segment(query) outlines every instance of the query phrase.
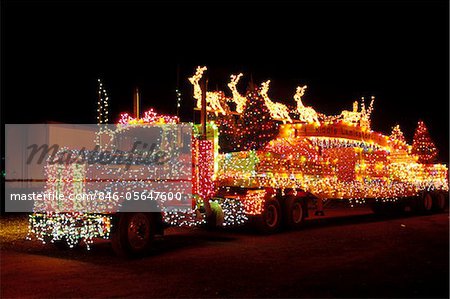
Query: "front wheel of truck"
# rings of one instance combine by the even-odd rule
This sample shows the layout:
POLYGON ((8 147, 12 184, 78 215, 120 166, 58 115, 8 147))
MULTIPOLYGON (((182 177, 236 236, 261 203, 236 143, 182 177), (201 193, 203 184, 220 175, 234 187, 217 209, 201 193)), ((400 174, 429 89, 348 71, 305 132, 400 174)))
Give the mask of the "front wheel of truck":
POLYGON ((111 236, 111 240, 113 249, 119 256, 141 256, 149 250, 154 238, 155 230, 152 218, 148 213, 122 213, 117 223, 117 227, 111 236))

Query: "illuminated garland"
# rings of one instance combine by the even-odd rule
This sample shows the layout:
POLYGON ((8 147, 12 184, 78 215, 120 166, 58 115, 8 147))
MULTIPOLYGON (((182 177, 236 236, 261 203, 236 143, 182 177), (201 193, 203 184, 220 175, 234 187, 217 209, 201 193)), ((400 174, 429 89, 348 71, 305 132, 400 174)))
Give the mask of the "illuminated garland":
POLYGON ((63 241, 71 248, 76 247, 82 240, 86 245, 88 250, 90 249, 89 245, 92 244, 94 238, 101 238, 108 239, 111 231, 111 216, 92 214, 72 213, 68 214, 36 213, 29 216, 29 233, 27 237, 30 241, 34 237, 41 241, 45 244, 47 242, 53 242, 63 241))
MULTIPOLYGON (((215 198, 210 200, 210 204, 213 210, 218 209, 222 210, 223 214, 223 218, 220 225, 227 227, 230 226, 237 226, 245 224, 248 220, 247 211, 251 210, 241 201, 236 199, 226 198, 215 198)), ((185 227, 192 227, 206 224, 206 216, 203 210, 203 200, 197 198, 196 203, 196 208, 191 211, 173 209, 175 210, 164 211, 163 214, 164 221, 172 226, 185 227)))
POLYGON ((122 113, 118 122, 118 125, 122 125, 125 126, 130 125, 153 124, 175 124, 179 123, 179 118, 176 116, 163 115, 156 112, 152 108, 149 110, 144 112, 143 118, 135 118, 131 117, 128 113, 122 113))

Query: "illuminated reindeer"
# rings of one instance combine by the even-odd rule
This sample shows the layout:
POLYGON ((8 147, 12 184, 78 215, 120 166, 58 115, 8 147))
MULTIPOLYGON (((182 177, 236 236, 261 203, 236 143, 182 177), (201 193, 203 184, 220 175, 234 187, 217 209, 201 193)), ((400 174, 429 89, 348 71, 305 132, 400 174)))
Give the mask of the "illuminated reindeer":
POLYGON ((232 92, 232 97, 230 100, 234 102, 236 105, 236 112, 241 113, 243 112, 247 99, 240 94, 237 90, 237 85, 239 81, 243 74, 241 73, 237 75, 232 75, 230 76, 231 80, 228 84, 228 86, 232 92))
POLYGON ((357 124, 360 122, 361 116, 361 112, 358 111, 358 101, 355 101, 353 104, 353 111, 348 111, 346 110, 342 111, 340 116, 341 116, 344 122, 356 125, 357 124))
POLYGON ((296 92, 294 96, 294 99, 297 103, 297 109, 296 111, 299 115, 299 119, 302 121, 309 123, 319 123, 318 116, 315 110, 311 107, 306 107, 303 105, 301 97, 305 94, 305 91, 307 87, 305 84, 303 87, 298 86, 296 90, 296 92))
POLYGON ((364 97, 361 98, 361 111, 358 111, 359 107, 358 108, 359 104, 357 100, 353 104, 353 111, 349 111, 345 110, 341 112, 340 117, 342 118, 343 122, 348 123, 355 125, 359 125, 363 128, 370 129, 370 117, 373 110, 373 105, 375 97, 373 96, 372 95, 370 104, 367 110, 365 106, 364 97))
MULTIPOLYGON (((210 92, 206 91, 206 101, 207 105, 206 109, 214 112, 217 116, 218 113, 225 114, 229 109, 225 102, 227 102, 223 92, 210 92)), ((201 101, 202 91, 199 82, 202 77, 204 72, 207 68, 206 66, 202 67, 198 66, 195 73, 189 80, 192 85, 193 85, 194 89, 194 97, 197 101, 197 108, 201 109, 201 101)))
POLYGON ((287 122, 285 121, 292 122, 291 117, 290 119, 288 108, 284 105, 280 103, 276 103, 270 100, 267 93, 269 88, 270 80, 267 81, 262 83, 261 90, 260 92, 264 99, 267 107, 268 108, 272 118, 278 120, 282 120, 284 124, 285 123, 287 122))

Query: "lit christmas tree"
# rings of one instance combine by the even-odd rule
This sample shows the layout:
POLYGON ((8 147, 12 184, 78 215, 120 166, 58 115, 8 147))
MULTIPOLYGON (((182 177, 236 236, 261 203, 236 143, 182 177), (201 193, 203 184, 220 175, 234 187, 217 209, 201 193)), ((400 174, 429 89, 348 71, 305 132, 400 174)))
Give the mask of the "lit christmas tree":
POLYGON ((434 143, 430 138, 428 130, 423 121, 419 120, 414 136, 412 148, 412 154, 417 155, 419 159, 418 160, 419 163, 432 163, 436 159, 438 151, 437 150, 434 143))
POLYGON ((240 137, 240 141, 236 146, 236 150, 247 150, 258 149, 264 146, 278 134, 278 123, 273 120, 262 96, 259 90, 255 88, 253 84, 251 84, 246 96, 248 100, 237 126, 238 128, 237 133, 240 137))
POLYGON ((392 131, 390 137, 389 135, 389 139, 393 142, 394 148, 399 149, 406 149, 406 140, 402 131, 401 130, 399 125, 396 125, 396 126, 392 128, 392 131))

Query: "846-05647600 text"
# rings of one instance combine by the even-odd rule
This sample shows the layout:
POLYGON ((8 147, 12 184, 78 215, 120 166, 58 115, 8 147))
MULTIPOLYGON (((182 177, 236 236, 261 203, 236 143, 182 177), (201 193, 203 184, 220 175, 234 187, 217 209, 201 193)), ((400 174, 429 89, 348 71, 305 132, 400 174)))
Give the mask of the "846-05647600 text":
POLYGON ((58 201, 69 200, 84 201, 88 200, 111 201, 139 201, 137 200, 145 201, 182 201, 182 193, 180 192, 145 190, 147 191, 132 191, 122 192, 100 191, 85 193, 71 193, 67 195, 60 193, 36 192, 20 194, 21 193, 13 193, 9 196, 11 201, 22 201, 26 200, 33 201, 58 201))

